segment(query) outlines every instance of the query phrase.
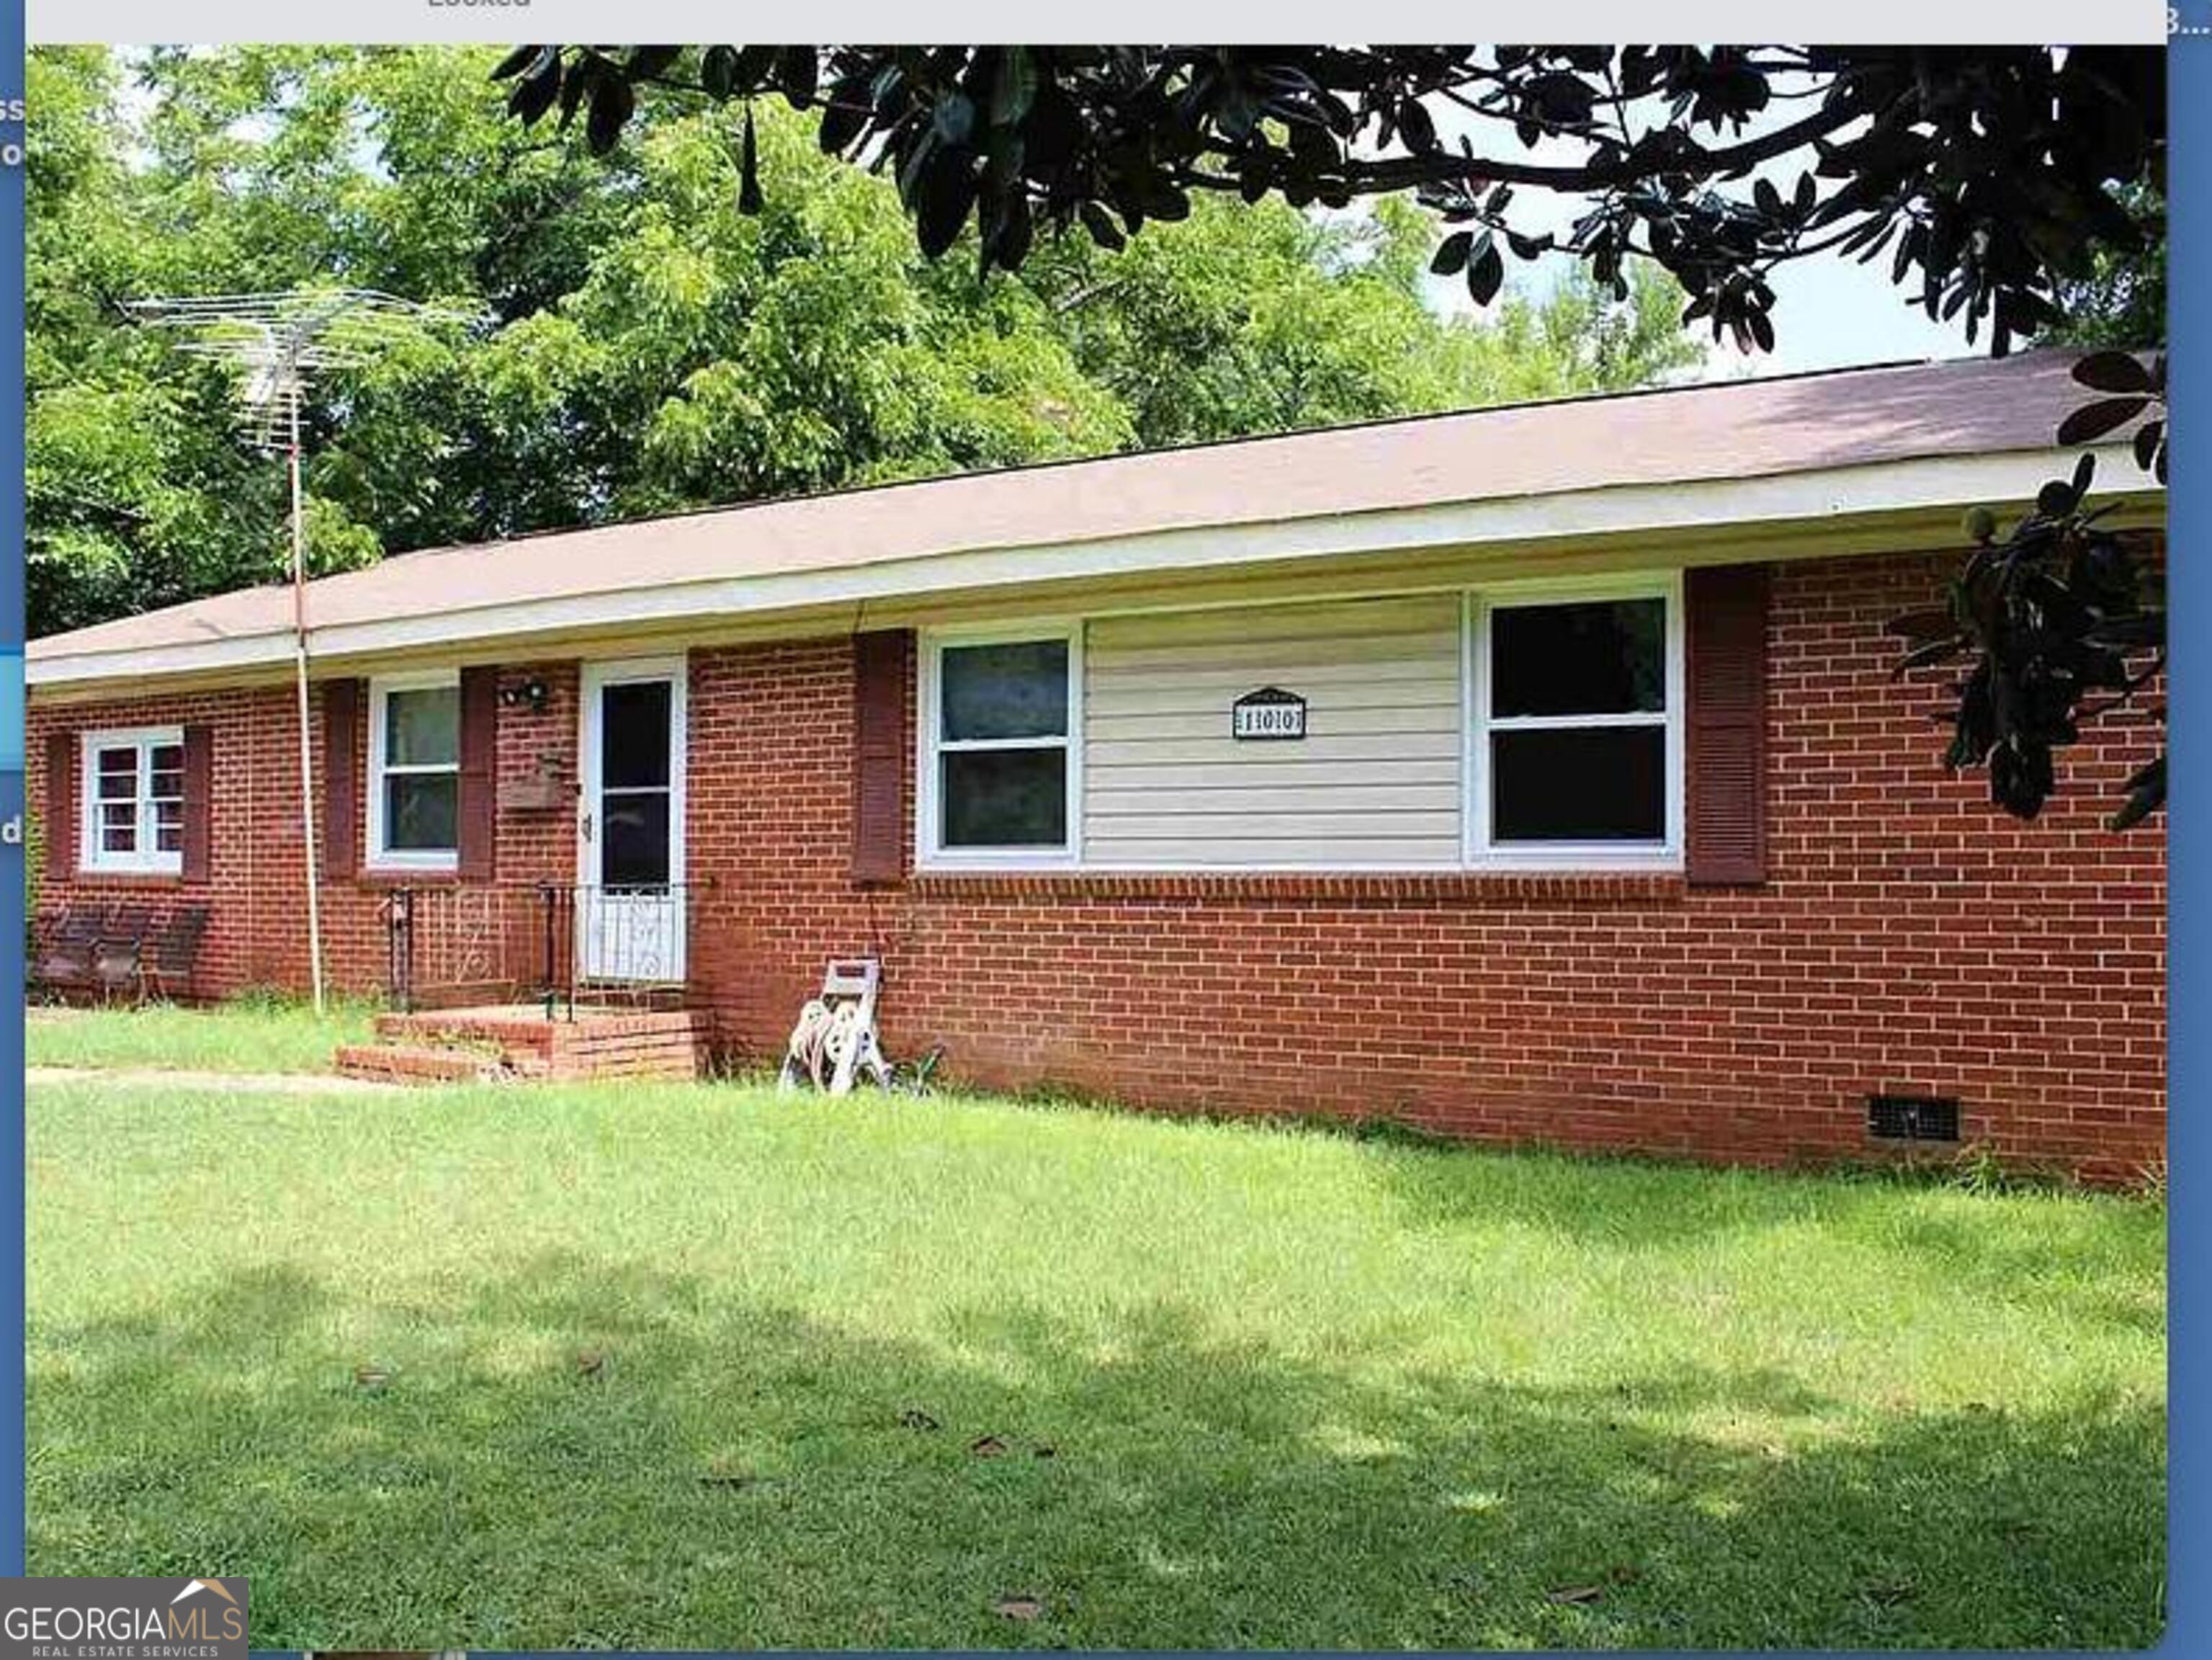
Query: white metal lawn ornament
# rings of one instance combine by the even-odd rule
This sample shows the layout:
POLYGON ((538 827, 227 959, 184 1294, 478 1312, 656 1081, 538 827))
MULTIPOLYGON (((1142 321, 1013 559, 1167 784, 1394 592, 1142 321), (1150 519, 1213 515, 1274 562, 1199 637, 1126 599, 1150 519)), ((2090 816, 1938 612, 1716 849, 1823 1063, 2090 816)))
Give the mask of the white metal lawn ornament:
POLYGON ((880 1049, 874 1012, 881 980, 881 966, 877 959, 835 959, 829 964, 820 994, 804 1006, 791 1034, 778 1085, 787 1091, 804 1080, 835 1096, 848 1093, 863 1073, 880 1087, 889 1088, 893 1073, 880 1049))

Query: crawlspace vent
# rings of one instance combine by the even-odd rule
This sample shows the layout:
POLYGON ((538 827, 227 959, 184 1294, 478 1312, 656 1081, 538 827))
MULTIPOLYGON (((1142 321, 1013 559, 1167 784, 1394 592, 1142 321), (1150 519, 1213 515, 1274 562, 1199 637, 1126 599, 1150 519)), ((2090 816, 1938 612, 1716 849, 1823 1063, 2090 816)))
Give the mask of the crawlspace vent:
POLYGON ((1875 1140, 1908 1141, 1957 1142, 1960 1134, 1959 1103, 1952 1098, 1877 1094, 1869 1098, 1867 1122, 1869 1134, 1875 1140))

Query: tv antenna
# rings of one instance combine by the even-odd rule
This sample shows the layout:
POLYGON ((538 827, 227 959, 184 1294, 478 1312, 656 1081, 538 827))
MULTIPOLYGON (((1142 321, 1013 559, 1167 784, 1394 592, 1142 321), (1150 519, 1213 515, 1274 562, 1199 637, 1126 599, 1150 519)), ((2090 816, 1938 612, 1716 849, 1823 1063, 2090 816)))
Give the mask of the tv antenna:
POLYGON ((412 302, 371 289, 335 288, 212 295, 150 297, 124 302, 123 309, 136 323, 172 331, 187 355, 219 361, 235 371, 234 392, 245 435, 256 447, 288 461, 301 819, 305 862, 310 969, 315 1008, 321 1013, 325 1000, 313 793, 301 430, 302 407, 322 374, 366 366, 384 351, 439 325, 464 326, 478 320, 474 313, 412 302))

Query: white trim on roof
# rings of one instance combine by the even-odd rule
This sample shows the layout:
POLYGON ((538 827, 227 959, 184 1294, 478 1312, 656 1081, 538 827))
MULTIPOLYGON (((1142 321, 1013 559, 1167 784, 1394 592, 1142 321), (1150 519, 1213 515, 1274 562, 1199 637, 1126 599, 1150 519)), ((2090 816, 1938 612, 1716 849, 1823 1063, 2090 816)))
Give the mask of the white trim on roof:
MULTIPOLYGON (((490 644, 508 637, 773 616, 820 605, 904 600, 963 593, 982 597, 1045 583, 1234 568, 1241 565, 1456 547, 1471 550, 1652 533, 1771 528, 1778 541, 1850 522, 1934 509, 2027 503, 2042 483, 2067 469, 2063 452, 2039 450, 1923 458, 1760 477, 1619 486, 1271 522, 1182 528, 1077 542, 966 550, 896 560, 526 600, 310 628, 309 653, 319 658, 490 644)), ((25 666, 31 687, 58 687, 279 665, 291 655, 289 628, 127 651, 44 652, 33 642, 25 666)), ((2161 493, 2139 472, 2125 444, 2098 446, 2101 477, 2122 486, 2112 494, 2152 498, 2161 493)))

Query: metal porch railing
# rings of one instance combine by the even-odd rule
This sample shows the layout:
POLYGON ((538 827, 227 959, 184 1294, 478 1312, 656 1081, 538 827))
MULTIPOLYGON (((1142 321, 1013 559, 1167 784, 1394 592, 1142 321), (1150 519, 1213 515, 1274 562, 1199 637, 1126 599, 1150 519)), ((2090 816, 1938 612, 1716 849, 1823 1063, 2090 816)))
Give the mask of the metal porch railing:
POLYGON ((680 998, 687 984, 687 966, 699 885, 683 883, 629 886, 542 883, 486 886, 398 887, 384 897, 389 1001, 399 1012, 484 1001, 541 1001, 550 1019, 586 1006, 662 1006, 680 998))

